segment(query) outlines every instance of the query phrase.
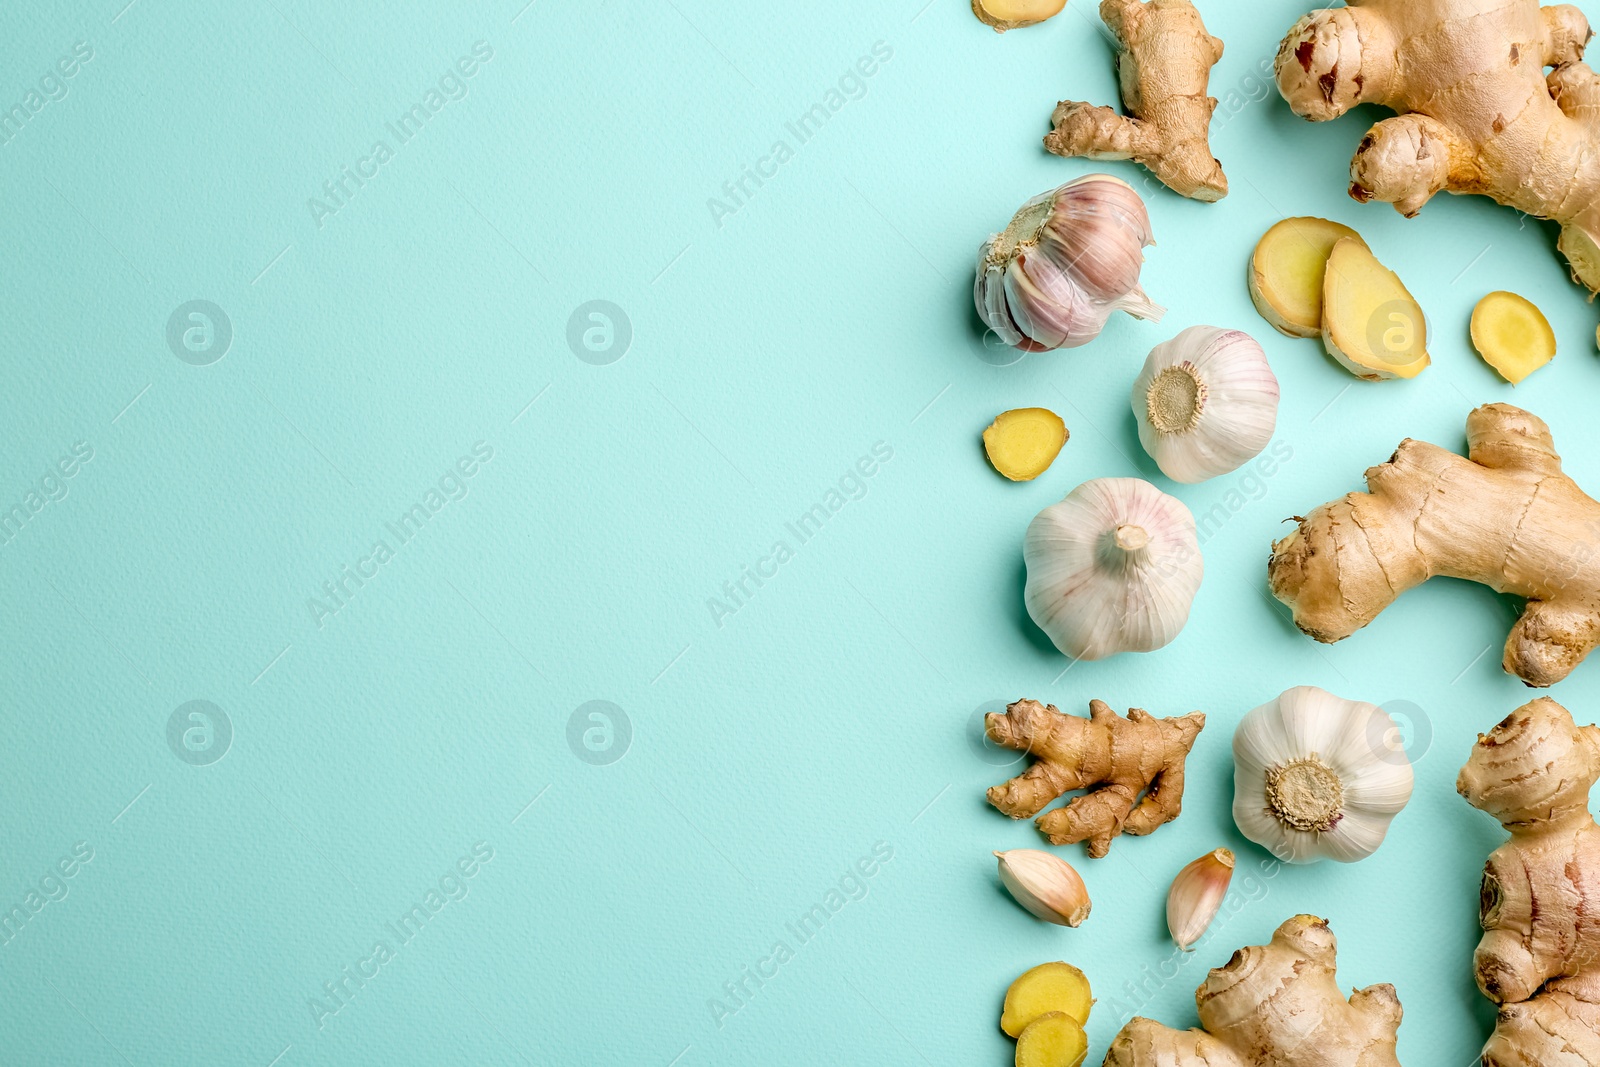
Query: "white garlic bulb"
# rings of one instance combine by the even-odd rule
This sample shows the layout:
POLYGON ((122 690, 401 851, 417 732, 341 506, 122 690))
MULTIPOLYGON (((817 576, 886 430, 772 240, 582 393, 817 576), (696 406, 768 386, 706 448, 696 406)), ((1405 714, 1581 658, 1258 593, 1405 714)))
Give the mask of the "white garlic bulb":
POLYGON ((1326 858, 1348 863, 1367 857, 1379 847, 1395 814, 1407 804, 1413 788, 1413 771, 1401 742, 1400 730, 1385 711, 1369 703, 1343 699, 1316 687, 1300 685, 1246 714, 1234 735, 1235 777, 1234 818, 1241 832, 1285 862, 1307 863, 1326 858))
POLYGON ((1261 346, 1246 333, 1207 326, 1192 326, 1152 350, 1132 388, 1131 398, 1142 446, 1169 478, 1189 484, 1234 470, 1263 450, 1274 432, 1280 389, 1261 346))
POLYGON ((1148 299, 1139 285, 1144 247, 1153 243, 1146 206, 1130 185, 1108 175, 1089 174, 1027 201, 1003 233, 992 235, 979 249, 974 296, 979 317, 1007 344, 1032 352, 1086 344, 1102 331, 1112 312, 1120 309, 1138 318, 1159 321, 1165 310, 1148 299))
POLYGON ((1168 644, 1184 626, 1204 572, 1193 516, 1183 503, 1138 478, 1102 478, 1085 482, 1031 520, 1023 546, 1027 572, 1025 603, 1032 619, 1066 655, 1079 659, 1099 659, 1124 651, 1150 651, 1168 644))

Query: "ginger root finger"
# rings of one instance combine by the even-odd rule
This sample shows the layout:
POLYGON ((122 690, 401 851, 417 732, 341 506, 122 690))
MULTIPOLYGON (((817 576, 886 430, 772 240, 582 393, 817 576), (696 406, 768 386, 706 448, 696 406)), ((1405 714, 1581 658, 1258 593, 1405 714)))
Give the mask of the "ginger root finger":
POLYGON ((1481 992, 1500 1006, 1495 1030, 1483 1051, 1482 1062, 1489 1067, 1600 1067, 1600 827, 1588 811, 1589 792, 1600 775, 1600 727, 1576 725, 1567 709, 1548 698, 1539 698, 1519 708, 1478 741, 1457 780, 1457 790, 1469 804, 1493 816, 1511 835, 1486 861, 1480 895, 1480 919, 1484 932, 1474 954, 1474 970, 1481 992))
POLYGON ((1090 792, 1038 818, 1037 825, 1054 845, 1089 841, 1088 854, 1092 859, 1106 856, 1112 839, 1122 833, 1147 834, 1181 814, 1184 762, 1206 720, 1201 712, 1161 720, 1136 707, 1123 719, 1101 700, 1091 701, 1089 719, 1063 714, 1054 706, 1021 699, 1008 706, 1006 713, 986 715, 986 733, 996 744, 1031 754, 1036 760, 1026 772, 987 791, 989 803, 1012 818, 1030 818, 1067 791, 1083 788, 1090 792))
POLYGON ((1076 101, 1061 101, 1053 113, 1052 132, 1045 137, 1045 149, 1059 155, 1106 159, 1134 159, 1180 195, 1203 201, 1218 201, 1228 193, 1227 180, 1208 143, 1209 125, 1218 100, 1207 95, 1211 68, 1222 58, 1223 42, 1207 33, 1199 12, 1189 0, 1101 0, 1100 16, 1122 47, 1117 59, 1122 100, 1129 117, 1110 109, 1076 101))
POLYGON ((1277 85, 1294 112, 1314 122, 1336 118, 1360 103, 1375 103, 1398 113, 1371 128, 1352 161, 1350 193, 1358 200, 1379 199, 1410 217, 1439 190, 1484 196, 1563 227, 1559 245, 1579 283, 1600 292, 1600 131, 1590 106, 1600 95, 1600 78, 1580 62, 1590 35, 1587 19, 1571 4, 1541 8, 1538 0, 1361 0, 1343 7, 1326 7, 1301 18, 1282 41, 1275 61, 1277 85))
POLYGON ((1304 632, 1325 644, 1341 640, 1370 622, 1401 593, 1438 574, 1473 581, 1528 600, 1523 616, 1509 636, 1502 665, 1531 687, 1546 687, 1564 678, 1600 640, 1600 552, 1596 548, 1600 506, 1564 474, 1547 426, 1532 414, 1507 404, 1490 404, 1474 410, 1467 419, 1469 454, 1466 458, 1433 445, 1406 439, 1388 462, 1367 471, 1368 490, 1320 506, 1298 520, 1298 529, 1274 544, 1267 571, 1273 594, 1293 610, 1295 623, 1304 632))
POLYGON ((1146 1018, 1134 1018, 1115 1036, 1104 1062, 1105 1067, 1399 1067, 1394 1050, 1402 1010, 1392 985, 1378 985, 1354 992, 1346 1001, 1335 975, 1335 941, 1324 920, 1302 914, 1282 923, 1267 945, 1240 949, 1225 966, 1213 969, 1195 994, 1202 1030, 1175 1031, 1146 1018))

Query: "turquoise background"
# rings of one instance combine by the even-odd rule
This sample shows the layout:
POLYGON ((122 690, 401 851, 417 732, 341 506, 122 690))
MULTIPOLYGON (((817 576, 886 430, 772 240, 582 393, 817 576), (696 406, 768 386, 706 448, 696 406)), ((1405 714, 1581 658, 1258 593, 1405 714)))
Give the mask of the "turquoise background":
MULTIPOLYGON (((1516 605, 1479 587, 1441 579, 1404 597, 1362 634, 1329 648, 1300 636, 1265 590, 1264 559, 1285 518, 1347 491, 1406 434, 1458 448, 1471 406, 1511 399, 1547 419, 1578 483, 1597 488, 1595 314, 1554 253, 1554 229, 1481 199, 1439 197, 1415 221, 1345 196, 1347 160, 1376 110, 1320 127, 1296 119, 1259 74, 1305 1, 1201 5, 1227 50, 1211 81, 1222 104, 1211 135, 1233 191, 1215 206, 1179 199, 1129 164, 1056 159, 1039 147, 1056 99, 1116 100, 1110 48, 1089 0, 1041 26, 996 36, 958 0, 753 6, 714 0, 319 4, 306 0, 99 0, 9 7, 0 18, 0 108, 19 101, 81 41, 93 53, 0 149, 7 262, 0 507, 22 502, 78 443, 93 452, 0 550, 5 737, 0 753, 0 911, 54 894, 0 949, 0 1061, 23 1064, 1008 1064, 1012 1046, 995 1027, 1002 990, 1025 967, 1063 957, 1087 969, 1100 1000, 1089 1026, 1095 1064, 1127 1012, 1190 1026, 1203 973, 1301 910, 1332 920, 1345 987, 1393 981, 1406 1007, 1399 1052, 1410 1063, 1468 1063, 1493 1019, 1471 979, 1479 867, 1502 833, 1453 793, 1472 740, 1531 695, 1497 661, 1516 605), (1166 715, 1205 710, 1181 821, 1093 860, 1067 847, 1096 904, 1078 931, 1039 925, 1003 896, 990 850, 1040 845, 1035 829, 990 810, 982 790, 1010 775, 972 743, 980 707, 1024 695, 1082 713, 1093 697, 1166 715), (1166 650, 1070 667, 1023 613, 1020 543, 1028 518, 1086 478, 1144 475, 1200 513, 1224 505, 1190 624, 1166 650), (1231 823, 1231 731, 1245 711, 1297 683, 1388 704, 1409 719, 1418 788, 1383 849, 1366 862, 1264 872, 1231 823), (998 366, 969 307, 974 250, 1029 196, 1093 169, 1119 174, 1146 192, 1156 236, 1143 284, 1171 312, 1159 326, 1119 316, 1093 346, 998 366), (1243 279, 1250 248, 1271 222, 1300 213, 1354 223, 1431 314, 1434 365, 1415 381, 1366 384, 1255 315, 1243 279), (1175 487, 1140 452, 1126 392, 1150 346, 1197 322, 1247 329, 1264 344, 1282 384, 1278 469, 1175 487), (1559 333, 1559 358, 1513 391, 1468 346, 1469 308, 1496 287, 1535 298, 1559 333), (1241 853, 1235 896, 1199 950, 1176 960, 1164 930, 1163 892, 1182 863, 1223 844, 1241 853), (1010 485, 986 466, 977 436, 999 410, 1031 404, 1060 411, 1072 438, 1046 476, 1010 485), (167 345, 168 318, 195 298, 222 308, 233 333, 223 358, 196 366, 167 345), (592 299, 615 303, 632 327, 627 350, 576 358, 568 318, 592 299), (785 530, 875 447, 893 453, 810 541, 785 530), (877 47, 872 76, 803 144, 786 128, 877 47), (707 606, 782 539, 789 557, 730 615, 707 606), (730 212, 708 205, 782 139, 791 153, 730 212), (821 930, 804 943, 787 929, 867 857, 821 930), (168 719, 193 699, 215 704, 210 727, 169 748, 168 719), (433 89, 439 110, 404 144, 385 127, 433 89), (404 545, 385 527, 434 490, 438 512, 404 545), (434 890, 439 910, 405 943, 389 926, 434 890), (307 202, 358 165, 376 172, 318 213, 307 202), (321 588, 358 566, 374 574, 333 602, 321 588), (477 42, 493 56, 440 84, 477 42), (611 701, 610 737, 582 706, 611 701)), ((1600 663, 1552 690, 1584 723, 1596 717, 1600 663)))

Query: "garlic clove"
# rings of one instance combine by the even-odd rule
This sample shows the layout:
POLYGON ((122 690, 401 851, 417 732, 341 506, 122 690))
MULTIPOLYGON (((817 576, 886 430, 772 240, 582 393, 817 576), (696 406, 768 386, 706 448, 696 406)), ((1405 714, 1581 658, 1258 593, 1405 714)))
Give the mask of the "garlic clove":
POLYGON ((1000 879, 1014 899, 1026 910, 1036 917, 1047 922, 1075 928, 1087 918, 1092 907, 1085 884, 1076 871, 1065 861, 1054 855, 1040 850, 1016 849, 992 853, 997 857, 1000 879))
POLYGON ((1260 453, 1270 441, 1275 427, 1279 396, 1279 385, 1258 342, 1241 331, 1194 325, 1152 349, 1132 388, 1131 399, 1142 446, 1169 478, 1189 484, 1232 471, 1260 453))
POLYGON ((1233 873, 1235 858, 1230 850, 1222 847, 1187 864, 1174 879, 1167 899, 1167 922, 1172 938, 1181 950, 1189 952, 1212 922, 1226 895, 1233 873))

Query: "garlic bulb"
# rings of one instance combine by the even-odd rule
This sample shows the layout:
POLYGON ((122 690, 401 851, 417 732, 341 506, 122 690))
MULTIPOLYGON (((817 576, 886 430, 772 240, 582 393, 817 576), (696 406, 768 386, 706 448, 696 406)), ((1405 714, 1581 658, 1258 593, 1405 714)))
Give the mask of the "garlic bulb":
POLYGON ((996 853, 1000 878, 1011 896, 1029 913, 1046 922, 1076 928, 1087 918, 1091 910, 1090 897, 1081 876, 1065 861, 1050 853, 1032 849, 1016 849, 996 853))
POLYGON ((1279 385, 1259 344, 1245 332, 1195 325, 1152 349, 1132 389, 1131 399, 1142 446, 1169 478, 1191 484, 1235 469, 1262 451, 1273 435, 1279 398, 1279 385))
POLYGON ((1189 951, 1209 927, 1225 898, 1234 869, 1235 858, 1230 849, 1222 848, 1202 856, 1184 867, 1175 878, 1170 889, 1167 904, 1167 919, 1170 934, 1181 951, 1189 951))
POLYGON ((1119 309, 1146 320, 1159 321, 1165 310, 1149 300, 1139 285, 1144 246, 1153 244, 1145 205, 1130 185, 1109 175, 1089 174, 1029 200, 1016 214, 1004 232, 993 235, 980 247, 974 293, 978 315, 1005 343, 1031 352, 1085 345, 1102 331, 1111 313, 1119 309))
POLYGON ((1102 478, 1085 482, 1031 520, 1023 546, 1027 572, 1025 601, 1030 616, 1064 654, 1079 659, 1099 659, 1124 651, 1150 651, 1168 644, 1183 627, 1204 572, 1192 513, 1179 501, 1138 478, 1102 478))
POLYGON ((1414 774, 1400 741, 1400 730, 1386 712, 1370 703, 1342 699, 1317 687, 1299 686, 1246 714, 1234 735, 1235 779, 1234 819, 1243 835, 1290 863, 1308 863, 1324 858, 1350 863, 1372 854, 1381 844, 1392 819, 1410 799, 1414 774))

